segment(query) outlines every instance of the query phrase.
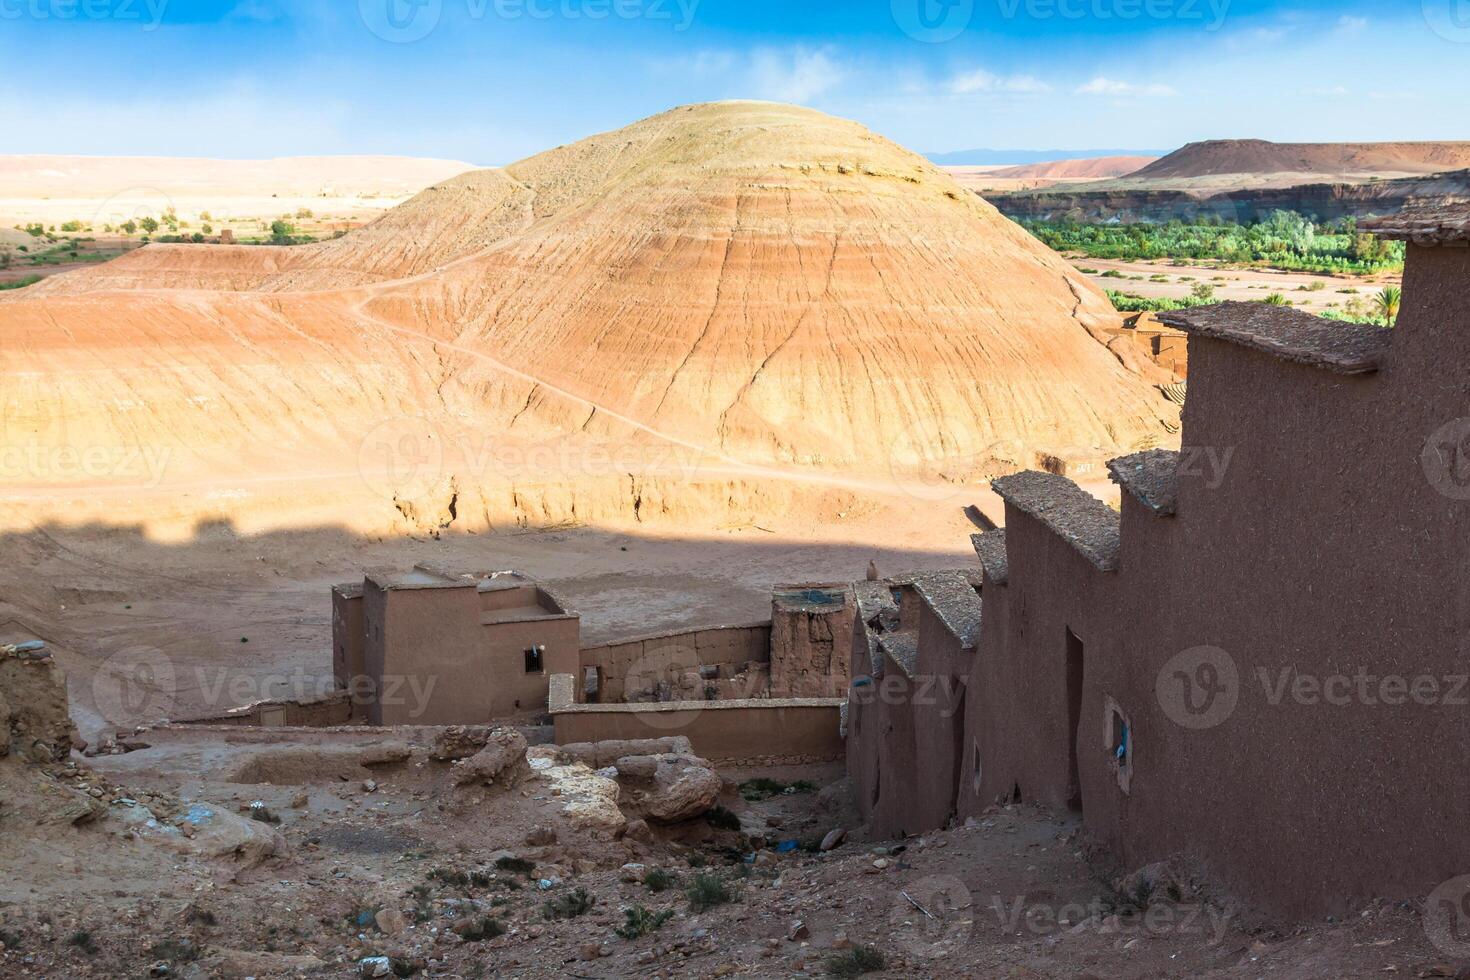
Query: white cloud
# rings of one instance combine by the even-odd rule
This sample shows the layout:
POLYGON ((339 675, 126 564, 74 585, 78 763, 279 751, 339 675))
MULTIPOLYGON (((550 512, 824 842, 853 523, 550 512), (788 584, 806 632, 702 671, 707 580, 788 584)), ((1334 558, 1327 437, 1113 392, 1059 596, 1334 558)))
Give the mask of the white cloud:
POLYGON ((268 23, 283 19, 284 15, 274 0, 240 0, 226 17, 230 20, 241 20, 268 23))
POLYGON ((1351 94, 1350 90, 1342 85, 1307 89, 1304 94, 1315 97, 1344 97, 1351 94))
POLYGON ((1337 26, 1342 30, 1356 32, 1366 29, 1369 23, 1368 19, 1364 17, 1348 15, 1342 15, 1337 22, 1337 26))
POLYGON ((652 60, 646 63, 655 74, 672 77, 683 83, 695 80, 716 85, 722 97, 767 99, 775 101, 805 103, 816 100, 849 78, 853 74, 835 48, 760 47, 747 52, 707 49, 672 58, 652 60))
POLYGON ((754 94, 758 97, 777 101, 805 103, 815 100, 841 83, 848 73, 828 50, 817 50, 797 47, 786 49, 759 48, 750 55, 749 80, 754 94))
POLYGON ((1025 94, 1045 93, 1051 91, 1051 86, 1031 75, 1016 75, 1003 77, 982 69, 975 69, 957 74, 950 79, 947 86, 951 94, 962 95, 980 93, 1002 93, 1025 94))
POLYGON ((1176 95, 1176 91, 1170 86, 1158 83, 1140 84, 1117 80, 1102 76, 1098 76, 1077 88, 1074 94, 1083 95, 1165 97, 1176 95))

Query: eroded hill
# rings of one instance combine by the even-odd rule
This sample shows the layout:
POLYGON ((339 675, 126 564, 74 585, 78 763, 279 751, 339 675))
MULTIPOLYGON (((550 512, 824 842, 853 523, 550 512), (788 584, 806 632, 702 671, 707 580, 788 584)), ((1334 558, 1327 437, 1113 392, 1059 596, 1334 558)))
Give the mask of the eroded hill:
MULTIPOLYGON (((119 456, 145 447, 161 464, 144 472, 67 473, 42 466, 3 476, 32 496, 91 487, 201 496, 220 509, 268 484, 294 506, 359 490, 413 522, 489 522, 535 509, 538 520, 695 511, 721 507, 756 483, 794 481, 861 491, 908 480, 960 481, 1053 458, 1090 459, 1166 439, 1171 409, 1138 366, 1121 363, 1097 338, 1113 314, 1105 297, 1059 258, 926 161, 855 124, 803 109, 759 102, 689 106, 495 170, 471 172, 429 189, 367 227, 334 241, 293 248, 154 244, 100 268, 62 275, 2 299, 5 439, 47 456, 59 447, 96 447, 119 456)), ((351 507, 345 516, 369 521, 371 508, 351 507)))

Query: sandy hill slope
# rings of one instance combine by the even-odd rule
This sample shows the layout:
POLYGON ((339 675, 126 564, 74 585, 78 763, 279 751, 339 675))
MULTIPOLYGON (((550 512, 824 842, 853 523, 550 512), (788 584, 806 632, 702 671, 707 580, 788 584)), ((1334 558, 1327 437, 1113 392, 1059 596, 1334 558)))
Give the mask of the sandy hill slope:
POLYGON ((1327 175, 1376 175, 1409 176, 1470 168, 1470 141, 1355 143, 1276 143, 1260 140, 1214 140, 1192 143, 1133 173, 1132 177, 1151 179, 1202 177, 1230 174, 1269 174, 1292 173, 1327 175))
POLYGON ((992 177, 1015 179, 1025 179, 1036 178, 1066 180, 1112 178, 1126 176, 1151 164, 1160 158, 1148 156, 1113 156, 1107 157, 1058 160, 1006 168, 994 171, 992 177))
MULTIPOLYGON (((449 180, 341 240, 297 248, 152 245, 102 268, 66 274, 1 299, 7 441, 57 445, 152 449, 162 474, 153 487, 230 500, 261 484, 311 480, 394 498, 400 513, 489 522, 529 508, 582 520, 617 507, 640 516, 694 506, 693 482, 721 501, 760 481, 818 482, 852 491, 1036 465, 1041 454, 1089 459, 1167 438, 1161 420, 1171 414, 1146 377, 1119 361, 1097 338, 1112 314, 1105 297, 1056 256, 926 161, 849 121, 764 102, 689 106, 510 165, 449 180)), ((24 473, 24 489, 41 492, 61 480, 52 471, 24 473)), ((136 474, 105 472, 99 482, 127 485, 136 474)))

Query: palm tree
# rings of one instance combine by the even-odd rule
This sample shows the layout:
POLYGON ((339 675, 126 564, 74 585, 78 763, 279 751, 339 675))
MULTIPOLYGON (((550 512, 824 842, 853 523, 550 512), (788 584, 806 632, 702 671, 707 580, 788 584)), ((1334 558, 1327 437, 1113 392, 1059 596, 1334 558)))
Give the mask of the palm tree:
POLYGON ((1384 288, 1378 295, 1375 302, 1379 314, 1384 320, 1386 326, 1392 327, 1395 323, 1400 310, 1401 298, 1401 288, 1390 286, 1384 288))

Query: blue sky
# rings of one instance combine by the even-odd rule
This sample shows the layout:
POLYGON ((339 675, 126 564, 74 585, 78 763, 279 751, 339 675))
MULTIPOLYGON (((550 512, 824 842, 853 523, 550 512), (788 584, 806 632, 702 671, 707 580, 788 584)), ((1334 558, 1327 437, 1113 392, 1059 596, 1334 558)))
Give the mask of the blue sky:
POLYGON ((1250 137, 1284 140, 1465 139, 1470 130, 1470 0, 1402 0, 1396 3, 1234 0, 503 0, 0 0, 0 94, 6 107, 0 152, 262 157, 294 154, 385 153, 502 163, 684 103, 742 97, 797 102, 853 118, 914 149, 1168 147, 1203 138, 1250 137))

